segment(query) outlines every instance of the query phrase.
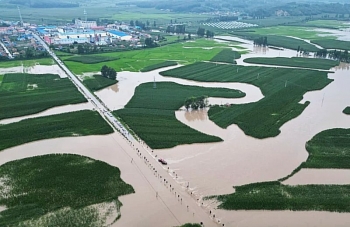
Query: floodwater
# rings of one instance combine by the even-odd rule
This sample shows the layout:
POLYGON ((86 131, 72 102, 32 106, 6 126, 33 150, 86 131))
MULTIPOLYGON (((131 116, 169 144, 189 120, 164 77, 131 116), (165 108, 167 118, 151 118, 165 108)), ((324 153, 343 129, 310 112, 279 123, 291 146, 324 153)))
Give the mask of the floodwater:
POLYGON ((290 185, 297 185, 318 184, 350 184, 350 170, 348 169, 301 169, 301 170, 290 178, 283 182, 283 184, 290 185))
POLYGON ((321 33, 317 35, 321 37, 333 36, 331 37, 337 37, 337 40, 348 41, 350 41, 350 30, 349 28, 345 29, 338 29, 340 30, 334 29, 328 29, 316 28, 312 30, 321 33))
MULTIPOLYGON (((255 86, 249 84, 239 83, 218 83, 198 82, 175 78, 170 77, 166 77, 159 75, 159 72, 168 69, 179 67, 180 66, 173 66, 149 72, 142 73, 140 72, 122 72, 118 73, 118 84, 113 85, 95 93, 107 106, 109 109, 114 110, 121 109, 127 104, 134 94, 136 87, 143 83, 152 82, 173 82, 184 85, 193 86, 211 87, 210 88, 216 87, 232 89, 236 89, 246 93, 246 96, 242 98, 229 99, 209 98, 209 104, 244 103, 255 102, 263 98, 263 96, 259 88, 255 86)), ((153 83, 151 86, 153 87, 153 83)))
POLYGON ((77 111, 81 110, 85 110, 87 109, 91 110, 94 108, 92 104, 88 102, 87 103, 83 103, 70 105, 66 105, 57 107, 54 107, 36 114, 29 115, 18 117, 0 120, 0 125, 3 124, 7 124, 21 121, 21 120, 33 118, 46 116, 64 113, 77 111))
POLYGON ((121 208, 121 217, 112 227, 123 227, 128 226, 132 227, 145 226, 163 227, 166 226, 178 226, 185 223, 192 222, 198 223, 203 221, 206 227, 212 227, 216 226, 197 203, 191 199, 189 193, 179 187, 174 180, 169 177, 155 158, 147 155, 149 162, 145 162, 143 156, 148 152, 140 144, 134 143, 135 147, 138 147, 142 154, 142 157, 138 156, 136 151, 133 146, 118 133, 108 135, 96 136, 72 137, 44 140, 28 143, 27 144, 4 150, 0 152, 0 166, 10 161, 17 160, 29 157, 48 154, 74 154, 86 156, 96 160, 100 160, 113 166, 117 166, 121 172, 121 178, 127 183, 132 185, 136 193, 119 197, 123 205, 121 208), (158 178, 152 168, 156 169, 162 178, 158 178), (175 189, 170 191, 169 183, 175 189), (165 178, 169 184, 162 183, 165 178), (183 197, 183 202, 179 199, 183 197), (155 196, 158 191, 158 197, 155 196), (181 195, 178 199, 177 195, 181 195))
POLYGON ((36 65, 32 66, 26 67, 21 66, 6 68, 0 68, 0 74, 17 73, 39 74, 57 74, 62 78, 66 78, 67 76, 65 72, 57 65, 36 65))

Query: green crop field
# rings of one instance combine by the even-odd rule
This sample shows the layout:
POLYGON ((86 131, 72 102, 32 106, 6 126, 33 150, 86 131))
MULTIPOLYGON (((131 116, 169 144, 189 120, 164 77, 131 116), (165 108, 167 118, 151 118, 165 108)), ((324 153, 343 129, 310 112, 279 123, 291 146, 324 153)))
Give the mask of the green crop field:
POLYGON ((313 20, 305 22, 305 25, 314 27, 325 28, 331 28, 335 29, 342 28, 346 28, 350 27, 345 21, 331 20, 313 20))
POLYGON ((140 70, 142 72, 146 72, 154 70, 165 67, 173 66, 177 65, 177 62, 175 61, 166 61, 156 64, 148 66, 145 67, 140 70))
POLYGON ((279 182, 262 182, 235 187, 235 193, 227 195, 218 196, 217 199, 222 202, 219 208, 231 210, 291 210, 295 211, 299 210, 308 211, 314 210, 319 211, 350 212, 350 185, 309 185, 293 186, 283 185, 279 182))
MULTIPOLYGON (((183 64, 189 64, 197 61, 201 61, 205 60, 209 61, 225 47, 220 48, 220 47, 212 49, 194 48, 185 48, 182 46, 188 43, 177 43, 176 44, 172 44, 155 48, 151 48, 145 49, 120 52, 105 53, 96 55, 94 56, 112 57, 116 57, 121 58, 118 60, 93 64, 85 64, 77 62, 67 61, 65 60, 70 56, 65 56, 61 57, 64 61, 68 68, 76 74, 81 74, 85 72, 96 72, 100 71, 103 65, 106 65, 113 68, 117 71, 129 71, 136 72, 146 67, 164 62, 165 61, 177 61, 183 64)), ((210 42, 215 43, 215 40, 210 42)))
POLYGON ((218 65, 210 63, 197 63, 194 64, 162 72, 162 76, 168 76, 197 81, 214 82, 238 82, 251 84, 260 88, 265 97, 259 101, 254 103, 232 105, 229 107, 221 107, 217 106, 211 107, 208 114, 211 120, 215 122, 219 127, 225 128, 232 124, 236 124, 248 135, 258 138, 263 138, 277 136, 280 132, 279 128, 286 122, 300 115, 307 106, 308 102, 302 104, 298 103, 302 100, 304 94, 309 91, 320 90, 333 81, 327 78, 327 72, 321 72, 312 70, 300 69, 273 68, 265 67, 226 65, 218 65))
POLYGON ((339 62, 337 61, 327 59, 315 58, 306 58, 298 57, 286 58, 282 57, 270 58, 266 58, 261 57, 257 58, 248 58, 243 61, 247 63, 260 64, 272 65, 285 66, 298 67, 316 69, 321 69, 328 70, 333 67, 339 65, 339 62))
POLYGON ((346 50, 350 51, 350 42, 348 41, 344 41, 340 40, 330 39, 327 37, 327 39, 319 39, 311 40, 311 42, 321 46, 325 48, 325 49, 329 49, 346 50))
POLYGON ((350 115, 350 106, 346 107, 343 111, 344 114, 350 115))
POLYGON ((302 40, 297 39, 280 35, 271 35, 259 34, 255 32, 239 31, 235 31, 237 32, 232 32, 233 35, 248 39, 253 40, 260 37, 265 37, 266 35, 267 39, 268 45, 273 46, 286 48, 294 50, 298 50, 298 46, 304 50, 311 52, 315 52, 319 50, 318 48, 313 45, 302 40))
POLYGON ((0 86, 2 82, 3 81, 4 75, 0 75, 0 86))
POLYGON ((61 78, 57 75, 49 74, 38 75, 17 73, 18 74, 6 74, 0 86, 0 119, 15 117, 37 113, 53 107, 70 104, 86 102, 87 101, 71 82, 68 78, 61 78))
POLYGON ((182 227, 201 227, 201 225, 197 223, 186 223, 186 224, 179 226, 182 227))
POLYGON ((103 162, 91 159, 83 156, 67 154, 61 155, 55 154, 34 157, 13 161, 0 166, 0 179, 4 179, 0 189, 0 204, 8 208, 0 212, 0 226, 105 226, 106 219, 100 212, 99 208, 91 205, 107 203, 115 204, 109 212, 117 217, 120 216, 120 208, 121 204, 118 200, 119 196, 135 193, 133 187, 123 181, 120 177, 120 170, 103 162))
POLYGON ((67 113, 23 120, 22 121, 3 125, 0 125, 0 150, 12 147, 30 142, 45 139, 61 137, 93 135, 102 135, 112 133, 113 129, 105 122, 97 112, 86 110, 68 113, 67 113))
POLYGON ((210 60, 210 61, 215 62, 233 63, 235 64, 237 62, 233 59, 238 59, 242 56, 241 55, 239 52, 230 50, 231 49, 224 49, 210 60))
POLYGON ((55 64, 53 60, 50 58, 39 58, 41 59, 25 60, 16 60, 0 61, 0 68, 7 68, 21 66, 28 67, 33 66, 37 64, 44 65, 51 65, 55 64))
POLYGON ((94 75, 91 77, 85 77, 83 81, 83 83, 86 87, 92 91, 97 91, 112 85, 116 84, 118 81, 107 78, 100 75, 94 75))
POLYGON ((113 61, 120 59, 117 57, 104 56, 96 55, 79 55, 81 56, 76 56, 70 57, 64 60, 66 61, 70 61, 82 63, 87 64, 92 64, 104 62, 113 61))
POLYGON ((319 133, 306 143, 306 148, 309 154, 309 156, 306 162, 302 164, 302 168, 337 168, 350 169, 350 129, 343 129, 337 128, 323 131, 319 133))
POLYGON ((138 86, 133 97, 125 107, 125 109, 114 111, 114 114, 118 116, 142 139, 152 148, 156 149, 173 147, 177 145, 184 144, 211 142, 217 142, 222 140, 216 137, 203 134, 183 124, 176 119, 174 112, 184 105, 185 99, 192 96, 201 96, 235 98, 243 97, 245 94, 241 91, 219 88, 207 88, 181 85, 169 82, 158 82, 157 88, 153 88, 153 83, 145 83, 138 86))

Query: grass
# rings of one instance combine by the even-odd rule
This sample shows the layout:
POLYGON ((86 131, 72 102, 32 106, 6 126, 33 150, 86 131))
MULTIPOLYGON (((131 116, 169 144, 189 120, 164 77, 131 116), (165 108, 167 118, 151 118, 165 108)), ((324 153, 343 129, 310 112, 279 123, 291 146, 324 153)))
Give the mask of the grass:
POLYGON ((241 54, 239 52, 230 50, 231 49, 224 49, 211 59, 212 62, 217 62, 232 63, 236 63, 235 59, 239 59, 241 56, 241 54))
POLYGON ((0 119, 16 117, 37 113, 56 106, 86 102, 86 100, 83 96, 70 81, 68 78, 61 78, 57 75, 49 74, 38 75, 17 73, 15 74, 8 74, 4 75, 0 88, 0 119))
POLYGON ((306 148, 309 154, 307 161, 302 164, 302 168, 333 168, 350 169, 350 129, 343 129, 337 128, 323 131, 319 133, 306 143, 306 148))
POLYGON ((148 66, 145 67, 140 70, 142 72, 147 72, 161 68, 166 67, 173 66, 177 65, 177 62, 175 61, 166 61, 156 64, 148 66))
POLYGON ((325 28, 339 29, 340 28, 348 28, 349 26, 349 24, 346 24, 345 21, 331 20, 313 20, 305 22, 306 25, 309 26, 325 28))
MULTIPOLYGON (((27 221, 42 220, 37 226, 102 226, 106 220, 101 220, 99 216, 99 210, 91 205, 109 202, 120 203, 117 197, 135 192, 131 185, 125 183, 120 177, 120 170, 103 162, 77 155, 66 154, 62 155, 55 154, 34 157, 13 161, 5 164, 0 167, 0 179, 2 179, 2 184, 0 188, 0 204, 4 205, 8 208, 0 213, 0 226, 29 226, 27 221)), ((111 212, 119 213, 119 210, 111 210, 111 212)))
POLYGON ((321 72, 312 70, 300 69, 273 68, 265 67, 227 65, 218 65, 210 63, 198 63, 166 71, 160 73, 164 76, 168 76, 197 81, 212 82, 238 82, 251 84, 260 88, 264 96, 259 102, 244 104, 235 104, 228 107, 223 107, 217 106, 211 107, 208 114, 210 119, 216 123, 220 127, 225 128, 232 124, 236 124, 248 135, 257 138, 264 138, 277 136, 280 132, 279 128, 286 122, 300 115, 309 103, 300 104, 304 94, 309 91, 320 90, 330 83, 332 80, 327 78, 327 72, 321 72))
POLYGON ((269 46, 273 46, 286 48, 288 49, 297 50, 299 46, 304 50, 311 52, 315 52, 319 50, 318 48, 313 45, 302 40, 297 39, 280 35, 271 35, 259 34, 254 32, 240 31, 239 31, 231 33, 233 35, 248 39, 253 40, 260 37, 267 37, 267 41, 269 46))
POLYGON ((100 75, 94 75, 91 77, 85 77, 83 81, 83 83, 86 87, 92 91, 97 91, 112 85, 116 84, 118 81, 107 78, 100 75))
POLYGON ((314 210, 319 211, 350 212, 350 185, 311 185, 293 186, 283 185, 279 182, 266 182, 262 183, 256 183, 235 187, 235 193, 228 195, 223 195, 216 197, 221 203, 218 208, 232 210, 288 210, 309 211, 314 210))
POLYGON ((0 127, 0 150, 1 150, 34 141, 53 138, 74 136, 97 135, 102 135, 112 133, 113 129, 103 120, 97 112, 86 110, 68 113, 67 113, 23 120, 19 122, 2 125, 0 127))
POLYGON ((332 39, 326 38, 328 39, 316 39, 311 41, 311 42, 321 46, 325 48, 325 49, 329 49, 346 50, 350 51, 350 43, 349 41, 345 41, 332 39))
POLYGON ((39 58, 41 59, 25 60, 14 60, 4 61, 0 61, 0 68, 8 68, 20 66, 28 67, 33 66, 37 64, 44 65, 51 65, 55 64, 53 60, 50 58, 39 58))
POLYGON ((205 95, 211 97, 221 97, 234 98, 243 97, 245 94, 240 91, 220 88, 207 88, 181 85, 169 82, 158 82, 155 90, 152 83, 145 83, 138 86, 135 91, 134 95, 124 109, 112 112, 119 117, 142 139, 153 149, 170 148, 182 144, 187 144, 209 142, 217 142, 222 140, 220 138, 203 134, 183 124, 176 119, 174 111, 178 110, 183 105, 186 98, 193 96, 200 96, 205 95))
POLYGON ((179 226, 182 227, 202 227, 200 224, 196 223, 186 223, 186 224, 179 226))
MULTIPOLYGON (((135 50, 122 52, 106 53, 95 55, 93 56, 114 57, 118 57, 121 59, 102 63, 89 64, 85 64, 77 62, 67 61, 65 60, 70 57, 63 56, 62 58, 69 69, 73 71, 76 74, 81 74, 85 72, 95 72, 100 71, 103 65, 106 65, 113 68, 117 71, 128 71, 137 72, 146 67, 164 62, 165 61, 176 61, 182 64, 188 64, 193 63, 199 61, 208 61, 221 51, 225 47, 220 47, 212 49, 194 48, 186 48, 182 47, 188 43, 175 43, 177 44, 172 44, 155 48, 151 48, 139 50, 135 50)), ((213 40, 209 40, 210 42, 215 43, 213 40)))
POLYGON ((244 59, 244 62, 249 63, 257 64, 276 65, 283 66, 300 67, 304 68, 321 69, 328 70, 333 67, 339 65, 339 62, 337 61, 327 59, 315 58, 306 58, 298 57, 286 58, 282 57, 268 58, 258 57, 260 58, 250 58, 244 59))
POLYGON ((3 81, 4 75, 0 75, 0 86, 2 82, 3 81))
POLYGON ((350 115, 350 106, 346 107, 343 111, 344 114, 350 115))
POLYGON ((113 61, 120 59, 117 57, 104 56, 96 55, 81 55, 79 56, 75 56, 67 58, 66 61, 70 61, 82 63, 87 64, 92 64, 104 62, 113 61))

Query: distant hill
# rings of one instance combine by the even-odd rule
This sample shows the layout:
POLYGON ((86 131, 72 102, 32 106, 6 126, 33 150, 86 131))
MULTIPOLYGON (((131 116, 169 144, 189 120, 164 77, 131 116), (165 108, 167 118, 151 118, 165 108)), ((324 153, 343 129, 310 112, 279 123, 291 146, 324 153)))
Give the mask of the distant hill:
POLYGON ((53 0, 9 0, 8 3, 11 4, 26 6, 33 8, 68 8, 79 7, 79 3, 61 1, 53 0))

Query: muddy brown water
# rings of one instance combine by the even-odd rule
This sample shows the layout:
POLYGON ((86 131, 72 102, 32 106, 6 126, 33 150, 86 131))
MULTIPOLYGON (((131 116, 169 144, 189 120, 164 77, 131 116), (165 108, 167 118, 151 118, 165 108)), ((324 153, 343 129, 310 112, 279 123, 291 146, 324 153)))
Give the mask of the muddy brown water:
POLYGON ((57 65, 35 65, 33 66, 25 67, 21 66, 6 68, 0 68, 0 74, 16 73, 20 73, 39 74, 57 74, 62 78, 66 78, 67 76, 65 72, 57 65))

